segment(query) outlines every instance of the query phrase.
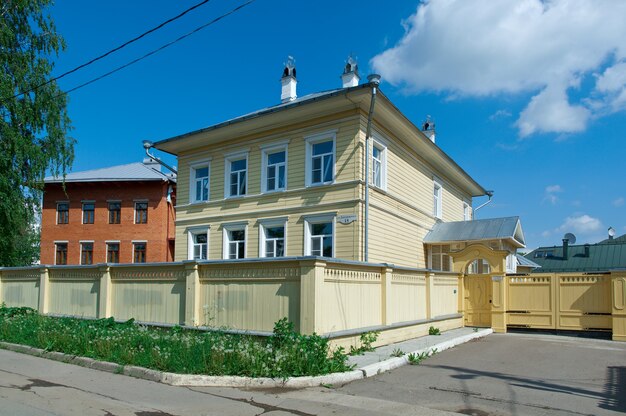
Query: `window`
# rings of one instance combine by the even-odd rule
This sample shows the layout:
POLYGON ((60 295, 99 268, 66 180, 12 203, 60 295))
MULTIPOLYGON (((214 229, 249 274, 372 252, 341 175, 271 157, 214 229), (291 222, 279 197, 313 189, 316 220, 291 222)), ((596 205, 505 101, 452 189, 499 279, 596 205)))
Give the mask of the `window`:
POLYGON ((83 224, 93 224, 94 222, 95 203, 91 202, 86 202, 82 204, 83 216, 83 224))
POLYGON ((133 262, 136 263, 145 263, 146 261, 147 243, 145 242, 134 242, 133 245, 133 262))
POLYGON ((334 182, 335 168, 335 140, 334 133, 331 135, 327 134, 314 136, 307 139, 306 180, 307 186, 327 184, 334 182))
POLYGON ((445 271, 450 271, 452 270, 450 251, 450 245, 433 245, 430 249, 430 268, 434 270, 445 271))
POLYGON ((274 221, 262 223, 260 226, 260 257, 285 257, 285 240, 286 220, 280 220, 278 221, 274 221))
POLYGON ((62 203, 57 203, 57 224, 68 224, 69 222, 69 204, 68 202, 64 202, 62 203))
POLYGON ((440 183, 434 180, 433 187, 433 215, 437 218, 442 219, 442 187, 440 183))
POLYGON ((148 221, 148 202, 135 202, 135 223, 138 224, 146 224, 148 221))
POLYGON ((286 189, 287 169, 287 153, 286 146, 282 146, 280 147, 276 147, 264 149, 262 153, 262 192, 269 192, 285 190, 286 189))
POLYGON ((381 143, 380 141, 374 140, 372 150, 371 182, 373 186, 382 189, 386 189, 386 146, 381 143))
POLYGON ((81 242, 81 264, 84 265, 89 265, 93 264, 93 242, 81 242))
POLYGON ((225 259, 241 259, 245 258, 246 240, 246 225, 231 225, 224 226, 224 242, 223 251, 225 259))
POLYGON ((119 254, 120 246, 119 242, 111 242, 107 243, 107 262, 110 263, 119 263, 119 254))
POLYGON ((191 201, 192 203, 197 202, 204 202, 209 200, 209 185, 210 167, 208 163, 206 164, 198 165, 191 168, 191 191, 190 189, 191 201))
POLYGON ((121 220, 121 203, 119 202, 110 202, 108 203, 109 215, 109 224, 120 224, 121 220))
POLYGON ((206 260, 208 257, 208 234, 205 228, 204 232, 189 232, 189 248, 190 246, 189 255, 189 260, 206 260))
POLYGON ((467 221, 471 220, 471 211, 470 206, 467 202, 463 202, 463 212, 464 220, 467 221))
POLYGON ((56 248, 55 263, 57 265, 66 265, 67 263, 68 243, 64 242, 65 243, 55 243, 56 248))
POLYGON ((239 153, 237 154, 226 157, 226 172, 225 197, 244 196, 247 192, 247 153, 239 153))
POLYGON ((308 255, 330 257, 334 257, 334 246, 333 242, 334 238, 334 216, 325 216, 322 217, 307 219, 305 223, 305 254, 308 255))

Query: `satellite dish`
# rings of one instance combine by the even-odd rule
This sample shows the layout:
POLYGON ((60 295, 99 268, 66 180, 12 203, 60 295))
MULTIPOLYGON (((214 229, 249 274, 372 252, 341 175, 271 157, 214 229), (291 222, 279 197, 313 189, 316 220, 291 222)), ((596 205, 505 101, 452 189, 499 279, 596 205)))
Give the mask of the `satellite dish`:
POLYGON ((612 228, 614 227, 609 227, 608 232, 609 237, 614 237, 616 233, 614 229, 612 228))
POLYGON ((573 245, 574 244, 576 243, 576 238, 574 234, 570 233, 566 233, 563 238, 564 240, 568 240, 568 243, 573 245))

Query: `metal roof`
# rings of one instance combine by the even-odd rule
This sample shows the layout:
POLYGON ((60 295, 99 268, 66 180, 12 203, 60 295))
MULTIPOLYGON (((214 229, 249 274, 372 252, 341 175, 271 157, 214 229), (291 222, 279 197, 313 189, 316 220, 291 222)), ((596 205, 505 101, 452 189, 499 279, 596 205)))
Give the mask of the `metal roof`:
POLYGON ((567 259, 563 259, 563 246, 541 247, 534 250, 525 256, 541 266, 541 272, 602 272, 626 267, 626 238, 621 238, 610 240, 605 240, 599 243, 588 245, 589 251, 589 255, 585 256, 585 245, 572 245, 568 247, 568 254, 567 259))
POLYGON ((492 240, 508 240, 513 242, 521 247, 525 247, 525 241, 519 217, 510 217, 452 222, 440 222, 436 223, 431 231, 424 238, 424 243, 441 243, 471 241, 492 240))
MULTIPOLYGON (((136 163, 114 166, 104 168, 68 173, 65 177, 65 182, 94 182, 117 181, 164 181, 168 180, 172 181, 176 181, 175 175, 170 175, 160 172, 156 166, 161 167, 154 163, 146 163, 136 162, 136 163)), ((58 183, 63 182, 63 177, 57 176, 49 176, 44 179, 44 183, 58 183)))
POLYGON ((516 254, 516 257, 518 262, 518 266, 536 268, 540 268, 542 267, 538 264, 520 254, 516 254))

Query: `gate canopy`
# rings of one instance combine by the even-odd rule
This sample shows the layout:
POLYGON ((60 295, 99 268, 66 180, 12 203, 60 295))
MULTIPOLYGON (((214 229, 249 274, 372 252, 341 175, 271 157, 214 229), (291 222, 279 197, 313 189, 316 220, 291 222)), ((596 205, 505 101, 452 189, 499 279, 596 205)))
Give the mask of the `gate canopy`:
POLYGON ((509 243, 515 247, 520 248, 525 247, 525 240, 519 217, 510 217, 475 220, 470 221, 440 222, 436 223, 431 231, 424 237, 424 243, 429 244, 447 244, 457 242, 463 242, 469 244, 485 241, 501 240, 509 243))

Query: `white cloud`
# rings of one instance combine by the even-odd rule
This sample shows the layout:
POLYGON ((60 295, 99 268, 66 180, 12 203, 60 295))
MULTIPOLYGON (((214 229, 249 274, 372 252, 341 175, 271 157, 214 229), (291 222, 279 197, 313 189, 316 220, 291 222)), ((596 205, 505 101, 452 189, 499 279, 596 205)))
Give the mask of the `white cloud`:
POLYGON ((616 207, 620 207, 624 205, 625 201, 626 200, 622 197, 620 197, 616 199, 611 203, 616 207))
POLYGON ((501 109, 499 110, 498 110, 493 114, 489 117, 489 120, 493 121, 498 119, 511 117, 512 115, 510 111, 502 109, 501 109))
POLYGON ((556 229, 556 231, 563 232, 570 232, 577 233, 583 235, 590 235, 598 232, 603 229, 602 222, 598 219, 590 216, 584 213, 583 215, 567 217, 561 226, 556 229))
POLYGON ((418 5, 416 13, 404 21, 406 33, 398 43, 372 59, 371 65, 388 82, 400 86, 408 93, 427 91, 443 92, 455 97, 484 96, 506 93, 530 93, 534 95, 515 123, 522 137, 539 132, 571 133, 585 130, 591 117, 626 108, 626 52, 626 25, 622 23, 626 12, 626 1, 560 0, 515 0, 495 2, 491 0, 425 0, 418 5), (567 94, 573 89, 578 89, 582 77, 591 74, 596 75, 596 85, 592 92, 579 93, 575 100, 567 94))
POLYGON ((544 202, 545 200, 549 201, 553 206, 557 203, 559 199, 557 195, 555 194, 560 193, 561 193, 565 190, 559 185, 558 184, 554 185, 550 185, 545 188, 545 193, 544 202))

